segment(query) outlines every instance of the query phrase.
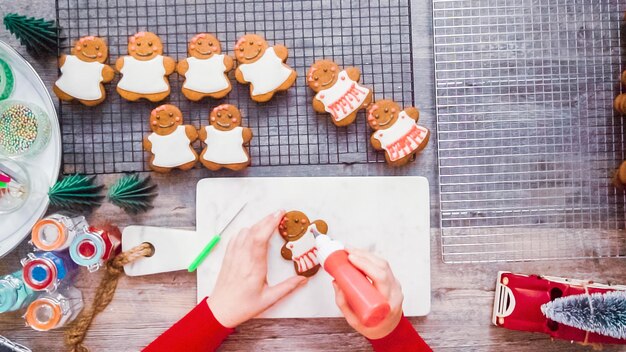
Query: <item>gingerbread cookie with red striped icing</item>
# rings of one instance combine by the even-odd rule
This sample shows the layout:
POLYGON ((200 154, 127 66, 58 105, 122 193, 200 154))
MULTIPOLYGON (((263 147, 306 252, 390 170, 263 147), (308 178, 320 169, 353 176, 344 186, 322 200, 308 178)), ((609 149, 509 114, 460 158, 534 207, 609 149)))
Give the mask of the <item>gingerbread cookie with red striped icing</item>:
POLYGON ((414 107, 410 107, 403 110, 397 103, 391 100, 381 100, 375 102, 368 110, 368 124, 374 131, 370 139, 372 146, 377 150, 384 150, 387 163, 392 166, 398 166, 405 165, 414 158, 415 154, 424 149, 429 140, 430 132, 428 129, 418 125, 419 113, 418 109, 414 107))
POLYGON ((314 236, 312 230, 314 227, 320 234, 327 234, 328 230, 327 224, 322 220, 316 220, 312 222, 309 219, 303 212, 294 210, 286 213, 283 217, 278 227, 279 233, 286 242, 281 249, 281 255, 284 259, 293 261, 295 270, 298 275, 309 277, 315 275, 321 267, 317 256, 317 250, 314 236))
POLYGON ((355 121, 358 111, 366 108, 371 103, 373 94, 372 90, 359 84, 360 76, 359 68, 351 67, 341 70, 335 62, 328 60, 319 60, 313 64, 309 70, 307 77, 307 81, 310 88, 316 92, 312 104, 315 111, 321 113, 325 112, 331 114, 331 121, 337 126, 347 126, 355 121))

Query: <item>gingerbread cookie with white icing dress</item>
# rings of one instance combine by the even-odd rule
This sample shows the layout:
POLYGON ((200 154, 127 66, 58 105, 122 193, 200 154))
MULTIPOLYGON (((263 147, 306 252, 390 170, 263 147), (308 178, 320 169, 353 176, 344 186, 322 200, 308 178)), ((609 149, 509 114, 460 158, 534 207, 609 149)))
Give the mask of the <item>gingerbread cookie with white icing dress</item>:
POLYGON ((228 104, 223 104, 213 109, 209 116, 210 125, 201 127, 199 131, 200 140, 204 142, 206 146, 200 156, 200 162, 208 169, 214 171, 225 168, 237 171, 245 169, 251 162, 247 146, 252 138, 253 134, 250 128, 242 127, 242 118, 240 112, 235 106, 228 104))
POLYGON ((238 66, 235 72, 235 76, 238 82, 242 84, 250 84, 250 91, 251 99, 257 102, 266 102, 270 100, 276 92, 287 90, 293 85, 297 76, 297 72, 285 63, 288 57, 288 49, 282 45, 277 45, 270 47, 263 37, 256 34, 247 34, 239 39, 235 46, 235 58, 238 62, 238 66))
POLYGON ((286 242, 281 249, 281 255, 284 259, 293 261, 295 270, 298 275, 309 277, 315 275, 320 268, 315 239, 312 229, 315 228, 320 234, 327 234, 328 230, 327 224, 321 220, 310 221, 308 217, 301 211, 289 211, 283 217, 278 227, 279 233, 286 242))
POLYGON ((232 57, 222 53, 221 44, 219 40, 213 35, 206 33, 201 33, 193 37, 188 44, 188 53, 189 57, 178 62, 177 69, 178 74, 185 78, 182 88, 182 92, 189 100, 198 101, 205 97, 217 99, 223 98, 231 91, 232 87, 227 75, 228 72, 232 70, 234 63, 232 57))
POLYGON ((312 65, 308 71, 307 80, 308 85, 316 94, 313 99, 312 104, 315 111, 321 113, 329 113, 331 116, 331 121, 337 126, 347 126, 355 121, 358 111, 366 108, 371 103, 373 94, 371 89, 359 84, 360 76, 359 68, 351 67, 341 70, 335 62, 328 60, 319 60, 312 65))
POLYGON ((175 105, 165 104, 153 109, 150 116, 150 127, 153 132, 143 139, 143 143, 144 149, 151 153, 149 164, 150 168, 154 171, 164 173, 168 172, 175 168, 183 170, 188 170, 194 167, 199 157, 191 145, 198 137, 196 129, 190 125, 183 125, 183 118, 182 113, 175 105))
POLYGON ((117 91, 125 100, 134 101, 144 98, 152 102, 158 102, 166 98, 170 93, 170 88, 168 76, 174 72, 176 67, 176 63, 174 59, 167 56, 163 56, 163 45, 160 39, 156 34, 149 32, 139 32, 129 38, 128 47, 128 51, 129 55, 118 58, 115 66, 116 70, 122 74, 117 86, 117 91))
POLYGON ((403 110, 397 103, 391 100, 381 100, 375 102, 368 110, 368 124, 374 131, 370 139, 372 146, 377 150, 384 150, 387 163, 392 166, 399 166, 404 165, 414 158, 414 155, 425 148, 429 140, 430 132, 427 128, 418 125, 419 115, 418 109, 414 107, 410 107, 403 110))
POLYGON ((79 39, 71 49, 71 55, 62 55, 59 59, 59 64, 61 75, 54 85, 53 90, 59 99, 66 101, 78 100, 81 103, 87 106, 94 106, 99 104, 105 100, 106 95, 103 83, 107 83, 113 80, 115 72, 110 66, 106 64, 108 56, 108 48, 105 42, 102 38, 91 36, 87 36, 79 39))

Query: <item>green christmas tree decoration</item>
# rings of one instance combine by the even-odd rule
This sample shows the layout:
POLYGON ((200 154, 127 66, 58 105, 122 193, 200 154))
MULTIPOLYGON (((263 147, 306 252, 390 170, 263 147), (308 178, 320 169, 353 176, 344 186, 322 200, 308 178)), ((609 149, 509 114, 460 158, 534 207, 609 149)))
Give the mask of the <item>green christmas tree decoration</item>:
POLYGON ((138 174, 133 173, 125 175, 116 182, 108 191, 108 197, 110 202, 128 212, 133 213, 143 212, 153 207, 151 204, 154 197, 158 195, 156 191, 157 185, 152 183, 150 177, 140 178, 138 174))
POLYGON ((604 293, 594 293, 589 296, 585 294, 567 296, 556 299, 541 306, 541 310, 546 317, 556 322, 590 332, 619 339, 626 339, 626 291, 612 291, 604 293))
POLYGON ((59 28, 54 20, 47 21, 42 18, 27 17, 14 13, 10 13, 4 16, 3 22, 7 30, 11 33, 32 53, 40 56, 47 53, 57 55, 58 41, 64 39, 59 37, 59 28))
POLYGON ((99 206, 102 202, 104 196, 100 195, 103 185, 94 184, 95 176, 87 176, 79 174, 75 174, 66 177, 54 184, 49 190, 48 195, 51 205, 61 208, 70 209, 81 209, 99 206))

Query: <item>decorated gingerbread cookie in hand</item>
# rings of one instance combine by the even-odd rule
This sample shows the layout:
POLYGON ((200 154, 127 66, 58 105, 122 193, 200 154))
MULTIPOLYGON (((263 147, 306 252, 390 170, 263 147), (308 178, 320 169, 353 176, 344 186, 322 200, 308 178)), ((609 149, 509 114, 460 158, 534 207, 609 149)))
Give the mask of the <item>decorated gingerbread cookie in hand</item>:
POLYGON ((421 151, 427 144, 429 140, 430 132, 427 128, 422 127, 417 124, 419 117, 419 112, 416 108, 412 107, 402 110, 397 103, 391 100, 382 100, 374 103, 368 110, 368 124, 374 131, 370 139, 372 146, 377 150, 384 150, 387 163, 393 166, 400 166, 409 162, 417 152, 421 151))
POLYGON ((245 84, 250 84, 250 89, 251 99, 257 102, 265 102, 270 100, 276 92, 282 91, 286 90, 292 86, 297 76, 296 71, 289 66, 285 64, 288 57, 288 51, 286 47, 282 45, 277 45, 270 47, 263 37, 255 34, 247 34, 240 38, 235 47, 235 57, 239 64, 235 72, 235 76, 238 82, 245 84))
POLYGON ((227 73, 233 68, 233 59, 229 56, 222 53, 221 44, 217 38, 210 34, 206 33, 202 33, 193 37, 188 44, 188 53, 189 57, 178 62, 177 67, 177 72, 186 79, 182 87, 182 92, 189 100, 198 101, 205 97, 210 97, 216 99, 224 98, 232 89, 227 73))
POLYGON ((128 51, 129 55, 118 58, 115 65, 116 69, 122 76, 118 83, 117 88, 118 93, 126 100, 133 101, 143 98, 153 102, 157 102, 166 98, 170 93, 170 86, 167 76, 173 73, 176 67, 176 63, 174 59, 163 55, 163 45, 159 37, 153 33, 149 32, 139 32, 129 38, 128 47, 128 51))
POLYGON ((312 104, 315 111, 322 113, 326 112, 330 114, 332 118, 332 122, 337 126, 346 126, 355 121, 358 111, 366 108, 372 102, 372 90, 359 84, 360 72, 357 68, 351 67, 341 70, 335 62, 328 60, 319 60, 313 64, 309 70, 307 77, 307 81, 310 88, 316 92, 312 104))
POLYGON ((323 220, 318 220, 311 222, 307 216, 301 211, 290 211, 285 214, 280 223, 278 229, 281 236, 286 242, 281 249, 281 254, 284 259, 293 261, 295 270, 298 275, 309 277, 317 273, 320 267, 315 240, 312 228, 315 228, 320 234, 327 234, 328 230, 327 224, 323 220))
POLYGON ((196 163, 198 158, 197 154, 191 145, 198 137, 196 129, 190 125, 183 125, 183 118, 182 113, 175 105, 165 104, 156 108, 151 112, 150 119, 150 127, 153 132, 143 139, 144 149, 152 154, 149 161, 150 168, 154 171, 163 173, 168 172, 175 168, 183 170, 191 169, 196 163))
POLYGON ((108 47, 102 38, 92 36, 88 36, 79 39, 75 44, 71 50, 71 55, 62 55, 59 59, 59 64, 61 75, 55 83, 53 87, 53 91, 61 100, 66 101, 78 100, 81 103, 88 106, 94 106, 105 100, 106 95, 103 83, 109 83, 114 77, 114 71, 109 65, 105 64, 108 57, 108 47))
POLYGON ((200 156, 200 162, 207 168, 214 171, 225 168, 237 171, 244 169, 250 164, 250 156, 248 152, 247 146, 252 138, 252 133, 251 129, 241 126, 241 115, 239 110, 235 106, 228 104, 223 104, 213 109, 209 116, 210 125, 201 127, 199 131, 199 137, 206 145, 200 156))

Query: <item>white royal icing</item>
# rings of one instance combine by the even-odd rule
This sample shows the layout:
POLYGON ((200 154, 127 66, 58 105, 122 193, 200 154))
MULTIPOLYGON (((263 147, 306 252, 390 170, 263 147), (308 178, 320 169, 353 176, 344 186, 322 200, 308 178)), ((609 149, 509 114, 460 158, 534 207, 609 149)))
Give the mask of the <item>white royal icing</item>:
POLYGON ((118 84, 118 87, 127 91, 143 94, 152 94, 166 92, 169 88, 164 76, 166 72, 164 64, 164 56, 158 55, 152 59, 145 61, 138 60, 131 56, 123 56, 123 67, 120 71, 123 75, 118 84))
POLYGON ((416 124, 416 122, 407 115, 405 111, 401 111, 395 123, 387 129, 376 131, 374 135, 377 140, 381 142, 381 146, 388 154, 390 161, 396 161, 408 155, 419 148, 419 147, 428 133, 427 129, 416 124))
POLYGON ((188 70, 185 74, 186 79, 183 85, 184 88, 202 93, 212 93, 224 90, 229 87, 229 84, 225 74, 226 68, 224 61, 224 54, 214 55, 210 58, 206 59, 200 59, 193 57, 187 58, 188 66, 188 70))
POLYGON ((370 91, 369 89, 360 85, 349 77, 347 71, 343 70, 338 74, 336 83, 329 88, 320 91, 316 94, 316 98, 324 104, 326 111, 330 113, 337 122, 342 120, 355 111, 363 104, 370 91))
POLYGON ((240 64, 239 67, 245 80, 249 82, 253 85, 252 96, 265 94, 275 90, 287 80, 294 70, 285 65, 282 61, 276 54, 273 47, 269 47, 257 61, 247 64, 240 64))
POLYGON ((164 136, 152 133, 148 136, 148 140, 152 143, 152 147, 151 151, 154 155, 153 165, 160 167, 172 168, 180 166, 196 159, 196 157, 192 151, 190 145, 190 140, 186 133, 184 125, 179 125, 172 133, 164 136))
POLYGON ((299 273, 305 272, 320 263, 317 257, 317 250, 314 236, 312 230, 313 227, 317 230, 316 224, 311 224, 307 229, 303 236, 294 241, 288 241, 285 246, 292 251, 292 260, 297 264, 299 273))
POLYGON ((205 127, 207 136, 204 142, 206 145, 206 150, 203 156, 205 160, 218 164, 224 165, 229 164, 236 164, 248 162, 248 156, 243 145, 243 128, 239 126, 227 131, 221 131, 211 125, 205 127))
POLYGON ((67 94, 81 100, 97 100, 103 97, 100 84, 103 80, 102 72, 105 65, 99 62, 87 62, 80 60, 76 55, 68 55, 60 69, 61 75, 55 84, 60 89, 67 94))

